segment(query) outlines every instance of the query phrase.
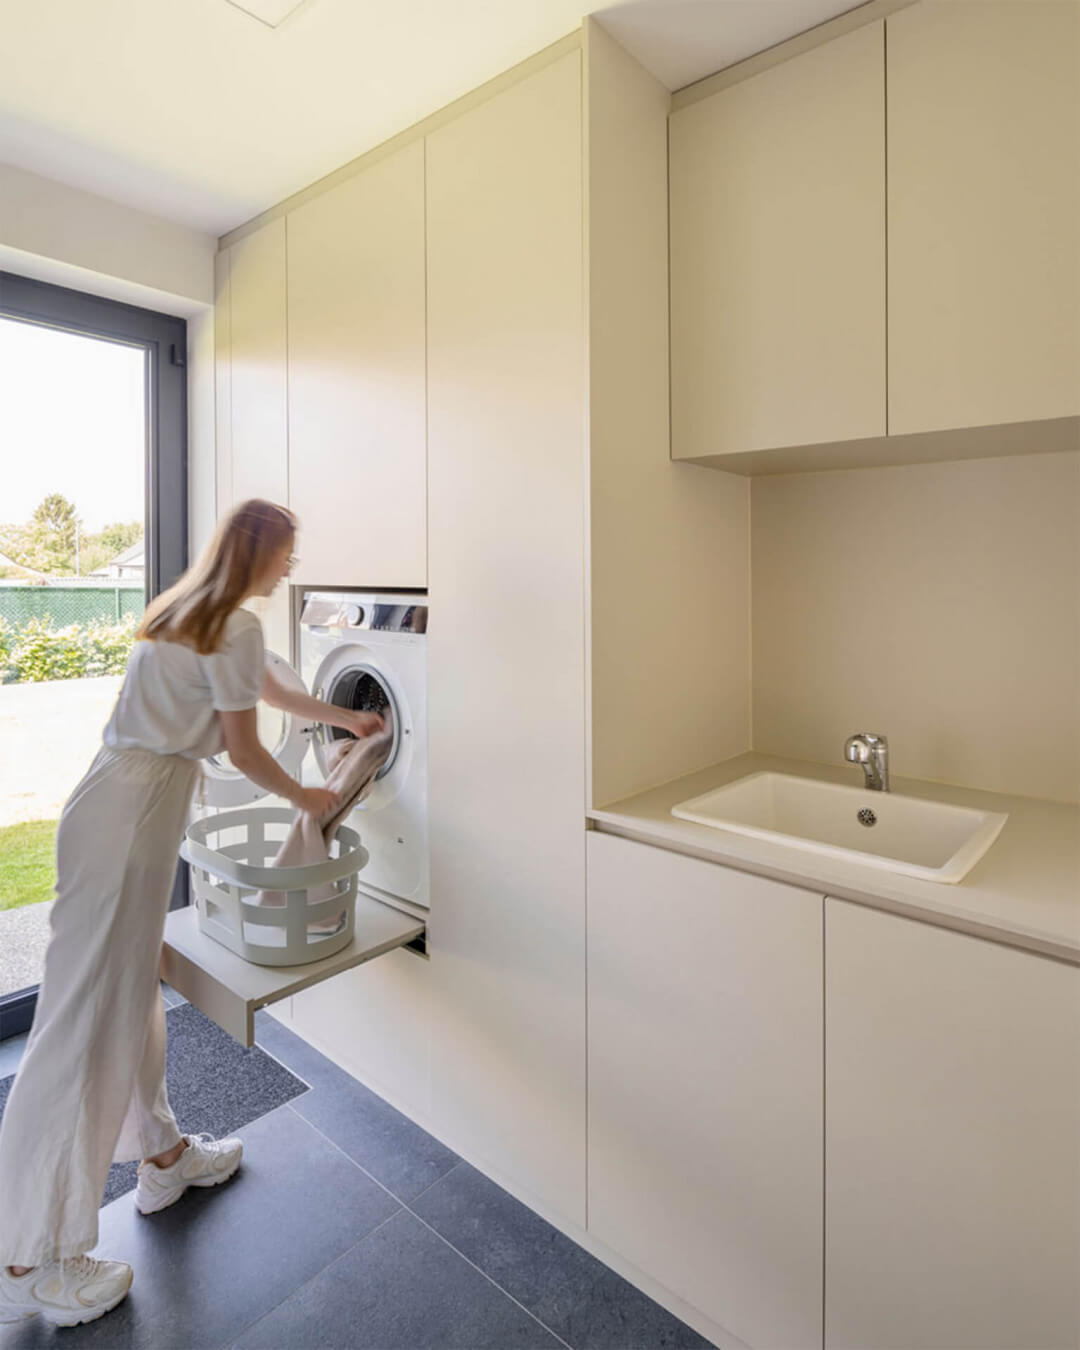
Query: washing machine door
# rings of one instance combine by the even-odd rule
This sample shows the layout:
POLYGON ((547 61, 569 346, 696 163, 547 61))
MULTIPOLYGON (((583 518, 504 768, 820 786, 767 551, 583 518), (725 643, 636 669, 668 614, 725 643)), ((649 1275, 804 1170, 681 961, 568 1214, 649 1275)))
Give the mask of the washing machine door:
MULTIPOLYGON (((317 698, 344 708, 378 713, 388 721, 393 733, 390 753, 363 805, 364 809, 378 809, 395 798, 407 778, 413 750, 414 718, 404 689, 394 670, 378 647, 359 641, 338 646, 322 661, 313 679, 312 691, 317 698)), ((316 766, 324 780, 328 775, 328 753, 335 742, 349 734, 337 728, 321 725, 315 731, 313 747, 316 766)))
MULTIPOLYGON (((307 722, 260 702, 256 710, 260 740, 272 756, 291 777, 299 778, 300 767, 309 746, 313 729, 307 722)), ((202 761, 204 777, 202 800, 209 807, 232 807, 250 804, 268 795, 267 791, 253 783, 233 766, 226 751, 202 761)), ((289 663, 269 650, 266 654, 267 665, 282 684, 306 694, 307 690, 302 679, 289 663)))

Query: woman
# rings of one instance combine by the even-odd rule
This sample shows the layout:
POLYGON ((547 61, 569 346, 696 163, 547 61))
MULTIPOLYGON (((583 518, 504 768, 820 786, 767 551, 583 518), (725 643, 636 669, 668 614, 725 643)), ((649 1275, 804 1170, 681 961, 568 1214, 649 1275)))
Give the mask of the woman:
POLYGON ((256 705, 261 696, 278 708, 364 736, 382 727, 378 716, 337 708, 279 685, 266 671, 261 624, 240 604, 248 598, 269 595, 292 567, 297 522, 290 512, 264 500, 241 503, 221 524, 199 563, 148 607, 100 753, 64 808, 57 836, 57 897, 51 913, 52 932, 33 1028, 0 1128, 0 1322, 41 1314, 59 1326, 94 1320, 121 1302, 132 1282, 130 1265, 86 1256, 98 1240, 98 1211, 111 1162, 141 1158, 135 1204, 145 1214, 174 1203, 188 1186, 214 1186, 235 1173, 242 1154, 241 1140, 180 1135, 165 1088, 165 1020, 158 976, 164 922, 200 759, 226 749, 237 769, 261 787, 316 815, 337 804, 329 790, 302 787, 263 749, 256 732, 256 705))

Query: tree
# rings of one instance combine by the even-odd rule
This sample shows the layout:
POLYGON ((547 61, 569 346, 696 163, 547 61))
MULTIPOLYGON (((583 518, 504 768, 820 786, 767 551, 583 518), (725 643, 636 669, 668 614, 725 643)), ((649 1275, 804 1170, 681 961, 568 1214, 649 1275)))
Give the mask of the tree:
POLYGON ((0 533, 0 547, 17 563, 44 573, 66 575, 74 573, 77 532, 81 527, 74 505, 61 494, 55 493, 46 497, 35 510, 29 522, 23 526, 4 527, 0 533))
POLYGON ((107 551, 110 559, 119 554, 142 538, 144 531, 142 522, 120 522, 109 524, 94 538, 94 542, 107 551))
POLYGON ((53 568, 44 570, 60 571, 73 569, 79 524, 75 506, 63 494, 53 493, 46 497, 35 510, 30 521, 35 543, 57 564, 53 568))

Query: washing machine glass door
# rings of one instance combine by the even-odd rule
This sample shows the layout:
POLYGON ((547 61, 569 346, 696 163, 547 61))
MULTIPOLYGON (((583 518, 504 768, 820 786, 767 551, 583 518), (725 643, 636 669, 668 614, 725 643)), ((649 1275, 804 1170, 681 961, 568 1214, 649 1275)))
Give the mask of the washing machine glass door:
MULTIPOLYGON (((260 702, 257 708, 259 739, 272 756, 291 777, 296 778, 310 742, 312 730, 307 722, 260 702)), ((249 804, 268 795, 265 789, 257 786, 235 768, 225 750, 221 753, 203 760, 204 782, 202 798, 207 806, 232 807, 249 804)), ((266 655, 267 664, 281 683, 304 693, 308 690, 298 673, 281 657, 268 651, 266 655)))
MULTIPOLYGON (((365 644, 344 644, 323 660, 313 680, 313 691, 316 697, 344 708, 377 713, 387 719, 393 732, 390 753, 376 776, 375 801, 382 801, 389 795, 396 795, 396 787, 391 787, 407 767, 411 745, 411 716, 398 683, 375 649, 365 644)), ((335 742, 350 735, 341 729, 320 724, 314 737, 314 753, 317 766, 324 778, 329 775, 328 752, 335 742)))

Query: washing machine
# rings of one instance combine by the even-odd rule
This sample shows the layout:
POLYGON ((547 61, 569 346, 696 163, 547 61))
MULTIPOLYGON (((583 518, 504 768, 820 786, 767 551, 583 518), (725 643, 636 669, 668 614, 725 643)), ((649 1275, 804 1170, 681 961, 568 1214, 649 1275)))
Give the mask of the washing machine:
MULTIPOLYGON (((368 795, 349 816, 348 823, 359 833, 370 860, 358 877, 361 890, 423 917, 429 906, 427 807, 427 596, 419 593, 303 590, 297 594, 296 668, 274 653, 266 655, 279 679, 338 706, 378 713, 388 718, 393 729, 391 752, 368 795)), ((327 770, 327 752, 334 741, 349 736, 346 731, 290 717, 260 704, 260 739, 285 770, 309 786, 323 785, 327 770)), ((233 768, 224 754, 204 762, 206 806, 239 807, 267 795, 233 768)))
MULTIPOLYGON (((360 875, 360 886, 377 897, 403 901, 426 910, 429 904, 427 812, 427 596, 422 594, 312 591, 300 593, 297 650, 300 677, 316 697, 331 704, 388 715, 394 731, 391 752, 371 791, 351 815, 349 823, 358 831, 371 859, 360 875)), ((326 752, 333 742, 349 734, 320 724, 313 734, 313 752, 303 772, 306 785, 321 785, 326 775, 326 752)))

